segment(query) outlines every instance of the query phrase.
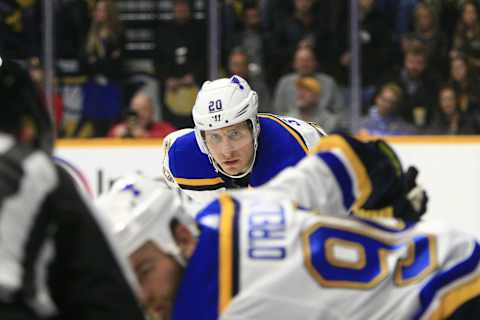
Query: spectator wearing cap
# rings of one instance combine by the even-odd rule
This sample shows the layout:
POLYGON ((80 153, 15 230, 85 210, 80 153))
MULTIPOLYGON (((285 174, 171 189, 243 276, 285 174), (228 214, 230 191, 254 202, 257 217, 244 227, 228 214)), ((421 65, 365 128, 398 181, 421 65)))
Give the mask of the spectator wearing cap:
POLYGON ((132 98, 131 103, 130 110, 127 114, 125 120, 111 128, 108 133, 108 137, 123 138, 162 138, 176 130, 170 123, 164 121, 158 122, 154 120, 154 108, 153 101, 151 97, 142 92, 139 92, 132 98))
MULTIPOLYGON (((318 101, 318 106, 320 110, 327 110, 332 113, 339 116, 345 112, 345 107, 342 95, 334 79, 325 73, 317 72, 317 61, 313 49, 309 46, 297 48, 293 62, 294 72, 284 76, 279 80, 275 91, 273 107, 274 113, 282 115, 290 113, 296 108, 297 90, 297 79, 304 77, 313 77, 319 82, 322 89, 322 93, 318 101)), ((324 123, 319 124, 323 126, 324 123)))
POLYGON ((339 123, 339 117, 327 110, 320 107, 319 102, 322 96, 322 87, 319 81, 314 77, 302 77, 296 80, 296 96, 295 109, 291 110, 287 115, 296 118, 309 122, 318 123, 327 133, 332 131, 338 127, 339 123))
POLYGON ((399 114, 399 108, 402 97, 402 91, 400 87, 393 83, 386 83, 381 89, 375 99, 375 104, 371 107, 367 116, 361 120, 358 133, 363 134, 382 136, 387 135, 407 135, 416 134, 416 128, 403 120, 399 114))

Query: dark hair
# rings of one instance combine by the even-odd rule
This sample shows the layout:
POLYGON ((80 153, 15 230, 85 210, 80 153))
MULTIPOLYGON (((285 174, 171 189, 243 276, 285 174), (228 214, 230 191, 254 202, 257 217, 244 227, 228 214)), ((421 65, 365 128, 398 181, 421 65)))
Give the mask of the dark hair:
POLYGON ((455 96, 455 103, 459 108, 460 96, 460 95, 456 88, 452 84, 448 83, 447 83, 440 86, 438 92, 438 98, 440 102, 440 95, 441 95, 443 91, 449 90, 453 92, 455 96))
POLYGON ((34 125, 34 129, 36 133, 33 143, 35 147, 41 148, 50 153, 53 146, 53 132, 52 123, 49 114, 42 101, 27 71, 17 63, 9 60, 3 60, 0 65, 0 95, 2 115, 0 118, 0 130, 14 135, 18 138, 24 127, 27 119, 34 125))
POLYGON ((409 55, 418 56, 422 56, 426 61, 428 57, 427 51, 422 47, 415 47, 408 49, 405 53, 405 57, 409 55))

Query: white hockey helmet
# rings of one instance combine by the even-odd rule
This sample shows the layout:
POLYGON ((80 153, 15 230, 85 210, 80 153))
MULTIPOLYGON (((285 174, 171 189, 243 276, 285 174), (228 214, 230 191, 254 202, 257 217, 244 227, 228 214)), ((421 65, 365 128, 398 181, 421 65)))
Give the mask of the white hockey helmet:
POLYGON ((171 231, 171 224, 175 219, 189 228, 193 235, 198 235, 194 221, 184 210, 183 199, 177 190, 169 188, 165 182, 153 180, 139 174, 131 174, 117 180, 109 191, 98 198, 96 204, 105 220, 111 227, 116 241, 122 252, 129 256, 147 242, 151 241, 155 244, 164 252, 174 257, 181 265, 185 265, 185 261, 171 231))
POLYGON ((195 134, 197 142, 202 152, 208 155, 216 170, 227 176, 234 178, 240 178, 246 176, 251 170, 255 161, 255 157, 258 144, 258 135, 260 129, 257 116, 258 114, 258 100, 257 93, 251 89, 248 83, 241 77, 235 75, 230 78, 223 78, 213 81, 206 81, 202 86, 197 96, 192 112, 193 119, 195 124, 195 134), (231 126, 245 121, 250 121, 252 126, 253 141, 254 145, 254 155, 247 171, 239 175, 234 176, 230 175, 223 171, 213 158, 206 145, 201 133, 202 131, 215 130, 231 126))

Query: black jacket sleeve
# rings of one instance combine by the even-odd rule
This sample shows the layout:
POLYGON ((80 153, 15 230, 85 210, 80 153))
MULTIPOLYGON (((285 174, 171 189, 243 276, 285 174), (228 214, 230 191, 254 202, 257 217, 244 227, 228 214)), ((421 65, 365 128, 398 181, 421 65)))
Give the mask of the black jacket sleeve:
POLYGON ((58 223, 54 238, 56 257, 49 271, 49 285, 52 297, 60 311, 60 319, 80 319, 84 320, 93 319, 111 320, 126 319, 144 319, 142 312, 122 269, 113 251, 107 236, 94 214, 79 194, 70 176, 64 170, 58 169, 60 179, 58 187, 52 194, 45 205, 45 213, 50 215, 58 223))

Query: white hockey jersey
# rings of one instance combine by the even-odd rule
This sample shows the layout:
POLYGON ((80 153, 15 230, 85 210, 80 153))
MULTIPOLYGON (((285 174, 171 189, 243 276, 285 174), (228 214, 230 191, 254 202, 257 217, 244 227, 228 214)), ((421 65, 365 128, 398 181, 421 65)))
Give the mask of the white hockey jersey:
POLYGON ((176 298, 173 319, 219 319, 230 320, 263 319, 287 320, 369 319, 444 319, 451 315, 465 302, 480 295, 480 247, 473 237, 454 230, 440 223, 430 221, 407 225, 397 220, 369 220, 352 217, 338 217, 316 214, 297 208, 289 202, 271 201, 270 192, 250 192, 246 190, 223 194, 196 217, 202 231, 197 247, 188 265, 176 298))
MULTIPOLYGON (((248 186, 257 187, 263 185, 284 169, 294 165, 306 155, 312 146, 316 145, 324 133, 322 129, 313 124, 289 117, 283 117, 267 114, 258 114, 260 128, 256 158, 248 179, 248 186)), ((208 203, 221 192, 229 188, 226 177, 219 175, 210 161, 207 154, 202 151, 197 143, 193 129, 184 129, 171 134, 164 139, 164 148, 163 174, 168 182, 176 187, 181 189, 188 195, 198 202, 200 207, 208 203)))

